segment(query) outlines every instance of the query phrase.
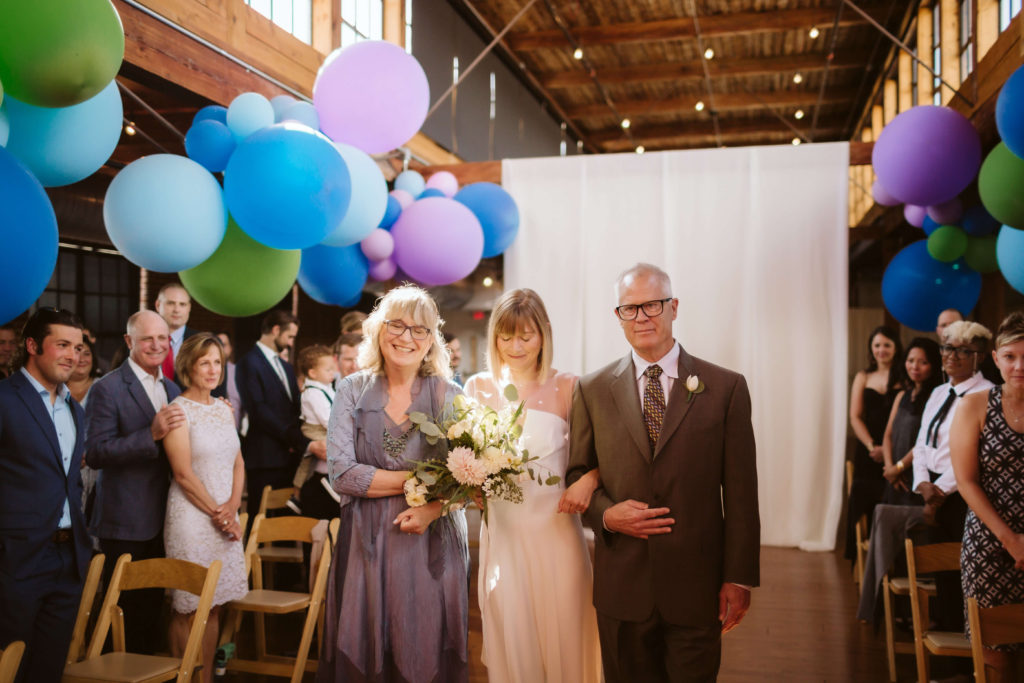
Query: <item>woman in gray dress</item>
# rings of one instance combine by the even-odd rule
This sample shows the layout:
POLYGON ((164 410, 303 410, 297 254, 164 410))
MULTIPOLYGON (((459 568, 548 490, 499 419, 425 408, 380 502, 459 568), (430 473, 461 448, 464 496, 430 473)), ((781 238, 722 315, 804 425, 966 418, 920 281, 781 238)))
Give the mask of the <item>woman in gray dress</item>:
POLYGON ((382 298, 364 324, 365 338, 359 349, 359 366, 364 369, 342 380, 334 402, 328 430, 329 477, 340 497, 340 529, 331 570, 327 601, 327 631, 316 680, 411 683, 467 681, 468 596, 467 591, 468 551, 465 513, 456 510, 441 518, 440 502, 411 508, 404 502, 403 485, 414 463, 443 455, 447 444, 429 445, 408 419, 415 410, 438 419, 445 406, 462 390, 450 381, 449 358, 439 330, 442 323, 435 302, 421 288, 403 285, 382 298))

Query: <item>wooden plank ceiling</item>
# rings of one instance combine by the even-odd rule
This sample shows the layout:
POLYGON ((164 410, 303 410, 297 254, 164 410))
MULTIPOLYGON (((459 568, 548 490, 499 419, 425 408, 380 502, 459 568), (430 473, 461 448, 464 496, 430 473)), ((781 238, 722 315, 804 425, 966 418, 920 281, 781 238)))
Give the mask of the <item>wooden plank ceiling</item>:
MULTIPOLYGON (((862 112, 890 46, 878 30, 837 0, 537 0, 508 31, 500 47, 507 62, 524 70, 536 93, 566 125, 568 133, 594 152, 623 152, 642 146, 646 150, 789 143, 796 137, 806 141, 849 140, 858 115, 862 112)), ((448 0, 488 41, 514 18, 531 0, 448 0)), ((908 0, 857 0, 866 11, 893 32, 899 35, 913 3, 908 0)))

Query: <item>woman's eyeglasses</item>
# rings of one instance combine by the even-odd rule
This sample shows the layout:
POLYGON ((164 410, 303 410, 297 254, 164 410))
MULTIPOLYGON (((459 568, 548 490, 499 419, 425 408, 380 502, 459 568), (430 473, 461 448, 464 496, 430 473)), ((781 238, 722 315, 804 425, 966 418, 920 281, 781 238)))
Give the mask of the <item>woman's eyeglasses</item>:
POLYGON ((980 352, 976 350, 966 347, 957 347, 950 345, 942 345, 939 350, 942 355, 947 355, 954 354, 959 359, 965 359, 980 352))
POLYGON ((407 325, 400 320, 384 320, 388 333, 395 337, 401 337, 408 329, 413 340, 422 341, 428 339, 432 333, 432 329, 419 325, 407 325))

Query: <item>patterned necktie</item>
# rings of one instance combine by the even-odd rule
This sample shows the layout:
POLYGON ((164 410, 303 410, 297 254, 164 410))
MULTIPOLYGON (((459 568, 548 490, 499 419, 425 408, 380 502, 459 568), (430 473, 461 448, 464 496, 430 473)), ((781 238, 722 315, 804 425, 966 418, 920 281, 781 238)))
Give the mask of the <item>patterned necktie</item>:
POLYGON ((653 451, 658 440, 665 412, 665 399, 660 379, 662 368, 656 364, 648 367, 644 373, 647 378, 643 401, 643 412, 649 440, 650 446, 653 451))

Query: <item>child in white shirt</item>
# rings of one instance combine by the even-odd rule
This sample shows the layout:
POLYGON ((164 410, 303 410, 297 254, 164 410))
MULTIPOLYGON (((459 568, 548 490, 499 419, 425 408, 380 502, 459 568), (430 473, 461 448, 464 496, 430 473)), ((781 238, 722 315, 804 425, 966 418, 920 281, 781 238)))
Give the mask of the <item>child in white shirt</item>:
MULTIPOLYGON (((314 441, 325 439, 335 393, 332 382, 338 370, 336 360, 328 346, 314 345, 302 349, 298 356, 298 370, 306 378, 301 395, 301 414, 303 435, 314 441)), ((293 482, 296 492, 293 501, 289 501, 289 507, 303 515, 327 520, 338 515, 340 497, 331 489, 327 474, 327 462, 307 452, 297 470, 293 482)))

